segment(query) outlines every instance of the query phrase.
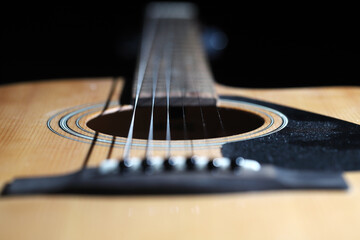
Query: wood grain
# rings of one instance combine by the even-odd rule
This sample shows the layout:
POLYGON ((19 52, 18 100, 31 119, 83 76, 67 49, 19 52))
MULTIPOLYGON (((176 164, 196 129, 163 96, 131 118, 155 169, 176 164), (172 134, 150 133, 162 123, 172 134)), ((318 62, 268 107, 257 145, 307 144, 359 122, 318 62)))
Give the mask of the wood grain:
POLYGON ((355 123, 360 125, 360 87, 350 86, 324 87, 302 88, 267 89, 241 89, 233 88, 221 85, 218 84, 216 88, 220 95, 238 95, 242 96, 270 102, 300 109, 310 111, 340 119, 355 123))
MULTIPOLYGON (((268 192, 193 196, 103 197, 55 196, 40 196, 0 198, 0 239, 165 239, 360 239, 360 232, 357 227, 360 220, 360 172, 348 172, 345 176, 351 187, 349 191, 274 191, 268 192)), ((38 82, 23 84, 6 85, 0 88, 0 186, 17 176, 26 176, 62 173, 74 170, 80 167, 88 149, 88 144, 72 141, 58 136, 47 129, 46 122, 50 116, 62 109, 82 104, 104 102, 110 89, 111 79, 103 79, 80 79, 38 82)), ((255 89, 235 89, 217 85, 216 88, 219 95, 239 95, 272 102, 315 112, 360 124, 360 87, 335 87, 261 90, 255 89)), ((91 165, 106 157, 107 147, 96 147, 90 161, 91 165)), ((121 84, 116 89, 118 95, 121 84)))

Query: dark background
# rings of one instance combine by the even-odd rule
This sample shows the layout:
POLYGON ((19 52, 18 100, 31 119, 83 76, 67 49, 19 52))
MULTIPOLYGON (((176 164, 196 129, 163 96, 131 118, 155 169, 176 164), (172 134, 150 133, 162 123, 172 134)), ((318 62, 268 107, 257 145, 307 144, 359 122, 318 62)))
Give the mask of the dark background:
MULTIPOLYGON (((246 4, 232 5, 221 2, 206 4, 198 2, 201 22, 204 29, 219 29, 225 33, 229 41, 227 47, 210 60, 216 81, 228 85, 248 87, 283 87, 337 85, 359 85, 359 19, 356 6, 340 5, 293 5, 265 6, 258 4, 252 7, 246 4)), ((97 3, 80 6, 68 5, 47 6, 21 5, 4 7, 1 48, 1 82, 5 83, 76 77, 115 76, 124 76, 131 80, 135 66, 137 50, 142 23, 143 12, 146 1, 128 2, 122 1, 117 6, 97 3)))

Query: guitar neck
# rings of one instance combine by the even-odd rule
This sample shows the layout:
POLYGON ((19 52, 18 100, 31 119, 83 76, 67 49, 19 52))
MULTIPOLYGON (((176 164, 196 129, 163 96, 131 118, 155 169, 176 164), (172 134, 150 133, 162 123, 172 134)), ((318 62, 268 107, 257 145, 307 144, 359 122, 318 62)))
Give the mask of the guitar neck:
POLYGON ((183 3, 155 3, 148 7, 143 35, 140 55, 136 71, 133 92, 134 101, 138 95, 138 105, 151 105, 153 101, 158 106, 166 105, 168 103, 173 106, 190 105, 215 105, 217 97, 213 85, 213 80, 202 44, 200 35, 199 26, 196 20, 196 9, 191 4, 183 3))

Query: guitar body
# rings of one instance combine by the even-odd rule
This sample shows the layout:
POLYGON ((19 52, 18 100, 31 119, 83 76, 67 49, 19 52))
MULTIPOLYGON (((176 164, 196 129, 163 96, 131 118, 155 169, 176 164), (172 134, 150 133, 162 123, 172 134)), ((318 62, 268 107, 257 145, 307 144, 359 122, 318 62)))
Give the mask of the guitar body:
MULTIPOLYGON (((87 196, 69 195, 4 197, 0 198, 0 239, 166 239, 341 239, 360 239, 360 232, 356 225, 360 222, 360 172, 345 172, 344 176, 350 187, 347 191, 309 190, 274 191, 224 194, 139 196, 87 196)), ((89 150, 90 144, 60 136, 49 130, 47 123, 50 118, 63 110, 76 106, 102 103, 107 99, 112 83, 111 78, 97 79, 67 80, 6 85, 0 88, 0 140, 0 187, 17 177, 30 177, 47 175, 64 174, 78 170, 89 150)), ((360 125, 360 87, 333 87, 259 90, 251 89, 238 89, 217 85, 216 90, 219 96, 240 96, 274 103, 321 114, 354 123, 360 125)), ((88 162, 88 166, 97 166, 108 154, 108 146, 95 145, 88 162)), ((118 79, 112 101, 116 101, 121 91, 123 81, 118 79)), ((119 155, 123 152, 121 147, 113 149, 112 155, 119 155)))

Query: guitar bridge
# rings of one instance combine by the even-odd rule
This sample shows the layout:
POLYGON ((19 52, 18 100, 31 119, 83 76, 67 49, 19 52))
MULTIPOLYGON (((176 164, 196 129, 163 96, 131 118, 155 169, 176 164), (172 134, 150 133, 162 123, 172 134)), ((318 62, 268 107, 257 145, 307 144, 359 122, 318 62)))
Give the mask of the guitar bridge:
POLYGON ((296 189, 335 189, 342 190, 348 188, 341 172, 286 169, 267 164, 261 165, 256 161, 247 159, 239 158, 231 160, 226 158, 214 159, 205 164, 200 162, 205 159, 198 158, 194 165, 194 159, 186 159, 186 167, 182 168, 170 167, 169 160, 161 161, 151 160, 161 165, 150 167, 148 160, 142 160, 138 168, 132 170, 128 162, 123 161, 118 164, 108 160, 97 168, 88 168, 66 175, 17 179, 7 185, 3 190, 2 195, 63 194, 113 195, 154 194, 193 194, 216 193, 271 190, 296 189), (206 167, 196 167, 197 163, 206 167))

